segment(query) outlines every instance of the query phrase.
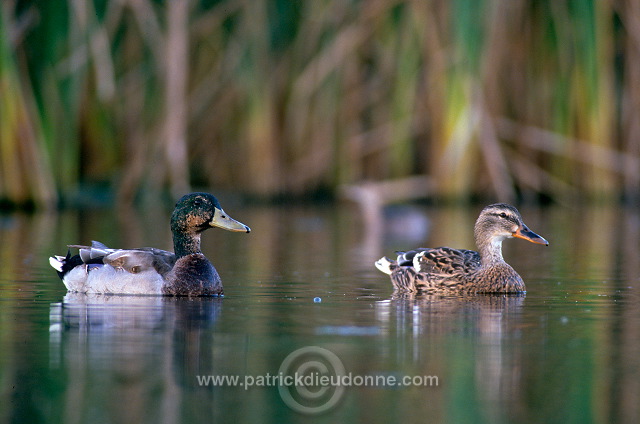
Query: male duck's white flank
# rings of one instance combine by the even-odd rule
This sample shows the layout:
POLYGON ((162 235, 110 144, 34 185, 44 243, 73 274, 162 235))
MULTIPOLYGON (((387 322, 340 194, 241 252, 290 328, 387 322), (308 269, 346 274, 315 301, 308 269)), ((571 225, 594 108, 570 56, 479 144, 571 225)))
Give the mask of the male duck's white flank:
POLYGON ((49 259, 51 266, 55 269, 69 291, 87 293, 193 296, 223 295, 223 288, 220 277, 212 264, 201 252, 201 233, 207 229, 215 227, 237 232, 251 232, 249 227, 229 217, 222 209, 218 201, 213 195, 206 193, 192 193, 182 197, 177 203, 171 217, 171 230, 173 235, 174 253, 150 247, 133 249, 112 249, 99 242, 93 241, 91 246, 70 245, 69 247, 79 248, 79 254, 72 257, 70 251, 64 256, 54 256, 49 259))

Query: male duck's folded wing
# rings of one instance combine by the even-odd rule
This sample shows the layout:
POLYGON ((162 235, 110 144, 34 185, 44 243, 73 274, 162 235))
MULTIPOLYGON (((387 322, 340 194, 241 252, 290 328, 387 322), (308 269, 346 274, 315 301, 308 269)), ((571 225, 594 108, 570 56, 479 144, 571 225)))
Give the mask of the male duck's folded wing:
POLYGON ((112 252, 102 258, 103 263, 118 269, 123 269, 132 274, 136 274, 154 269, 157 273, 163 276, 173 268, 176 258, 174 254, 163 250, 152 248, 141 248, 139 249, 123 249, 112 252))
POLYGON ((176 261, 176 257, 174 253, 160 249, 148 247, 133 249, 113 249, 97 241, 92 241, 92 246, 76 245, 71 245, 68 247, 79 249, 79 256, 84 264, 99 263, 106 264, 118 269, 122 269, 134 274, 153 269, 163 276, 172 269, 176 261))

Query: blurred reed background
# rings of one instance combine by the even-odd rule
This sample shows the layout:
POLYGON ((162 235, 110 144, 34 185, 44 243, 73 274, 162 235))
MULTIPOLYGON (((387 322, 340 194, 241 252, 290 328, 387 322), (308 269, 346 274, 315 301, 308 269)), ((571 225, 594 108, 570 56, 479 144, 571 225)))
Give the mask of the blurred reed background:
POLYGON ((4 203, 49 206, 88 187, 106 187, 127 204, 142 191, 169 189, 176 196, 194 186, 215 187, 264 198, 335 191, 344 184, 426 175, 434 181, 423 194, 440 198, 463 199, 480 196, 503 200, 528 199, 624 198, 634 202, 640 195, 640 3, 634 0, 507 0, 203 0, 163 1, 141 0, 71 0, 51 1, 3 0, 0 9, 0 198, 4 203))

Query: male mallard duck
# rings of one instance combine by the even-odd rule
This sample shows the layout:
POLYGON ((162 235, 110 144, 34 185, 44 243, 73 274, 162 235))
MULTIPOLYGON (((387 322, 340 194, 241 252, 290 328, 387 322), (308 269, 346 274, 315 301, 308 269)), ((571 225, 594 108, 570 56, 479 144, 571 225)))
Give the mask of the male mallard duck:
POLYGON ((56 256, 50 258, 50 265, 56 270, 69 292, 125 294, 180 295, 194 296, 209 295, 223 295, 223 289, 220 278, 215 268, 201 252, 201 233, 209 228, 217 227, 232 231, 251 232, 249 227, 229 217, 222 209, 218 201, 213 195, 206 193, 192 193, 182 197, 177 203, 171 217, 171 227, 175 253, 153 248, 123 249, 111 249, 98 242, 92 242, 92 246, 68 246, 79 248, 79 255, 71 256, 69 251, 66 257, 56 256))
POLYGON ((547 240, 533 232, 525 225, 517 208, 503 203, 486 206, 481 212, 475 224, 474 234, 478 252, 469 250, 444 247, 434 248, 422 248, 400 253, 395 262, 384 257, 375 263, 377 268, 390 276, 394 288, 399 291, 430 293, 510 293, 525 292, 525 286, 523 280, 513 268, 504 261, 502 254, 502 241, 506 238, 517 237, 534 243, 548 245, 547 240))

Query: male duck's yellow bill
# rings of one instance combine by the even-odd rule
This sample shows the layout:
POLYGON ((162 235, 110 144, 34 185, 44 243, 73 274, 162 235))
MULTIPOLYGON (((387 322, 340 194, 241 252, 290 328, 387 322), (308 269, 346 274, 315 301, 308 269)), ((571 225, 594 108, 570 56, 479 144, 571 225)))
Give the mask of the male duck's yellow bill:
POLYGON ((526 226, 521 226, 523 227, 517 229, 512 235, 514 237, 519 238, 538 244, 542 244, 548 246, 549 244, 547 240, 532 231, 526 226))
POLYGON ((230 217, 221 209, 215 208, 214 216, 208 224, 212 227, 216 227, 224 229, 229 231, 240 232, 250 232, 250 228, 244 224, 235 220, 230 217))

